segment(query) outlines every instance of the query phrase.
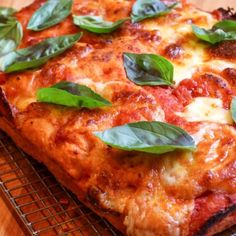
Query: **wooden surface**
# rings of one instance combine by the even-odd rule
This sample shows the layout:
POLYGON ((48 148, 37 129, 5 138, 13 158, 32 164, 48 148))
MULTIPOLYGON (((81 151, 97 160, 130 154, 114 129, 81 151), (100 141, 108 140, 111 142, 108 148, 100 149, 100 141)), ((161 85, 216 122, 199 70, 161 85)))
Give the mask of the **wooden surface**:
MULTIPOLYGON (((4 201, 0 198, 0 236, 23 236, 25 235, 12 214, 9 210, 4 201)), ((209 10, 218 8, 218 7, 222 6, 226 7, 228 6, 235 7, 236 9, 236 0, 227 0, 227 4, 225 0, 213 0, 215 1, 209 0, 200 1, 198 0, 190 0, 193 2, 197 4, 197 6, 206 10, 209 9, 209 10)), ((33 1, 31 0, 15 0, 17 1, 11 0, 0 0, 0 5, 5 6, 12 6, 19 9, 21 6, 25 6, 31 2, 33 1)))
POLYGON ((0 0, 0 5, 3 6, 11 6, 17 9, 21 9, 19 8, 26 6, 32 2, 34 1, 32 0, 0 0))
POLYGON ((195 4, 200 8, 204 10, 212 10, 222 7, 226 8, 228 7, 232 7, 236 8, 236 0, 189 0, 189 1, 194 3, 195 4))
POLYGON ((16 221, 12 214, 9 210, 4 201, 0 197, 0 236, 23 236, 25 235, 22 230, 18 223, 16 221))

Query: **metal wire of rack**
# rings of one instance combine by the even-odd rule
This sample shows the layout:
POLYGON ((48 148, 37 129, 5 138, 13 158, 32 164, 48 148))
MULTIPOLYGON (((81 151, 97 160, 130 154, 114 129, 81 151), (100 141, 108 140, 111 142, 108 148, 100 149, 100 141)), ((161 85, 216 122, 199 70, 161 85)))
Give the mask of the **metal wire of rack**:
POLYGON ((107 221, 95 214, 78 201, 75 196, 58 183, 57 181, 43 165, 37 162, 18 149, 9 137, 0 131, 0 196, 3 196, 13 209, 16 214, 17 219, 20 219, 21 224, 29 235, 39 236, 70 235, 87 235, 91 236, 95 235, 108 236, 117 236, 122 235, 114 229, 107 221))

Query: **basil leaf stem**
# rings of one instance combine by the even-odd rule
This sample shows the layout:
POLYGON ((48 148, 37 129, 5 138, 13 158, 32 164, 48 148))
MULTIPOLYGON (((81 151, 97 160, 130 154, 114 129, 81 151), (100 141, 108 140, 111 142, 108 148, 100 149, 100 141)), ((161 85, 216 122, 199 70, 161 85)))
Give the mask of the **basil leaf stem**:
POLYGON ((70 107, 76 107, 80 108, 84 107, 89 108, 94 108, 111 105, 111 103, 90 89, 89 87, 71 82, 66 81, 62 81, 48 88, 42 88, 38 90, 37 94, 37 98, 39 102, 43 102, 50 103, 67 106, 70 107))
POLYGON ((172 8, 173 8, 178 4, 176 3, 175 3, 170 6, 165 5, 162 1, 158 0, 137 0, 134 4, 132 8, 132 12, 131 17, 133 23, 135 23, 143 20, 149 18, 157 17, 162 16, 170 12, 172 8))
POLYGON ((194 151, 196 148, 194 140, 186 131, 176 126, 166 123, 155 121, 150 122, 144 121, 140 121, 142 122, 130 123, 122 126, 118 126, 101 132, 94 132, 95 137, 96 136, 105 143, 113 147, 124 150, 131 151, 137 151, 156 154, 160 154, 173 151, 178 149, 183 150, 194 151))
POLYGON ((111 33, 112 32, 119 28, 125 21, 129 19, 130 18, 126 18, 118 20, 114 22, 105 21, 99 16, 78 16, 74 15, 73 18, 74 24, 78 26, 83 29, 87 30, 94 33, 101 34, 111 33))
POLYGON ((142 54, 124 53, 123 55, 124 67, 126 72, 127 78, 136 84, 141 86, 146 85, 152 86, 161 85, 173 85, 173 74, 174 68, 172 64, 166 59, 163 57, 159 55, 149 54, 142 54))
POLYGON ((66 50, 74 45, 81 37, 83 33, 76 33, 78 34, 61 36, 59 37, 49 38, 33 46, 32 46, 14 51, 0 58, 0 70, 8 73, 18 71, 35 68, 40 66, 45 63, 50 59, 62 53, 66 50))
POLYGON ((33 14, 28 24, 27 29, 33 30, 36 31, 40 31, 46 29, 59 23, 67 17, 71 12, 72 4, 73 4, 73 0, 49 0, 33 14))

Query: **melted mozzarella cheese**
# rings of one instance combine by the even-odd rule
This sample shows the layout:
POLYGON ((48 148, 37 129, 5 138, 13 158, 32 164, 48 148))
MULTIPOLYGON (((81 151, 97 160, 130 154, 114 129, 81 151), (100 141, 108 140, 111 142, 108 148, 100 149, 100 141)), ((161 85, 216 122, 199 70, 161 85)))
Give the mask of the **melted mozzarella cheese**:
POLYGON ((180 61, 178 59, 177 61, 173 60, 172 62, 174 66, 174 81, 177 86, 182 80, 186 79, 190 79, 197 71, 201 71, 203 69, 216 70, 221 71, 227 68, 234 68, 236 63, 233 63, 228 60, 220 60, 214 59, 208 55, 206 48, 208 47, 206 44, 202 43, 196 37, 194 40, 191 24, 196 20, 199 27, 207 28, 211 28, 217 21, 211 14, 194 9, 190 10, 181 15, 176 21, 169 22, 167 27, 166 23, 158 24, 154 21, 148 21, 144 23, 144 27, 148 30, 158 30, 163 42, 163 45, 168 46, 166 45, 182 42, 180 43, 183 50, 183 55, 180 61), (201 21, 198 20, 201 15, 201 21))
POLYGON ((221 71, 227 68, 234 68, 236 64, 226 60, 216 60, 208 59, 205 50, 205 46, 197 45, 197 43, 192 43, 192 45, 186 48, 185 49, 185 56, 182 61, 180 65, 175 62, 173 62, 174 66, 174 80, 177 86, 182 80, 192 78, 193 74, 197 72, 203 70, 207 71, 208 70, 212 73, 211 71, 214 70, 221 71))
POLYGON ((197 43, 193 42, 189 42, 188 45, 188 49, 184 48, 184 57, 181 63, 182 64, 179 64, 175 62, 173 62, 174 66, 174 80, 177 86, 183 79, 188 79, 192 78, 193 74, 197 71, 199 66, 203 64, 205 60, 205 54, 204 47, 197 47, 197 43), (193 49, 196 48, 196 50, 193 49), (191 64, 190 62, 191 60, 191 64))
POLYGON ((232 124, 233 122, 230 111, 223 108, 223 105, 221 100, 217 98, 200 97, 196 97, 188 106, 186 106, 183 112, 177 112, 176 114, 181 117, 185 118, 187 121, 192 122, 204 121, 215 122, 223 124, 232 124))
POLYGON ((190 55, 190 60, 189 59, 185 59, 183 60, 183 64, 179 65, 174 63, 174 80, 177 86, 182 80, 187 79, 191 79, 194 74, 194 73, 205 68, 210 70, 211 71, 212 69, 216 70, 221 71, 227 68, 233 68, 235 67, 235 63, 230 62, 221 60, 215 60, 205 61, 204 58, 203 50, 200 49, 202 48, 198 48, 197 50, 190 55), (189 61, 193 62, 189 64, 189 61))
POLYGON ((79 79, 79 81, 78 82, 83 85, 90 87, 96 90, 97 93, 102 93, 106 85, 106 83, 98 82, 96 82, 89 78, 82 78, 84 79, 79 79))

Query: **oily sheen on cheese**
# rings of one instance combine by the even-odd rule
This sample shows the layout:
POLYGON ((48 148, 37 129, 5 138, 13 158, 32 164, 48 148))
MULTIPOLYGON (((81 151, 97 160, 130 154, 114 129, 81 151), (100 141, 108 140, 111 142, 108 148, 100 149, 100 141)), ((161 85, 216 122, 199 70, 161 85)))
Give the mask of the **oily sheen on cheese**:
POLYGON ((233 124, 231 113, 229 110, 223 108, 222 100, 221 100, 217 98, 197 97, 187 106, 185 108, 183 113, 177 113, 180 117, 184 117, 187 121, 191 122, 198 121, 206 121, 219 123, 224 124, 233 124))
MULTIPOLYGON (((31 16, 45 1, 37 0, 32 5, 15 14, 25 30, 21 48, 37 43, 46 38, 83 31, 84 35, 81 40, 63 54, 52 59, 40 68, 13 74, 0 74, 1 88, 0 110, 2 115, 0 119, 0 127, 8 133, 19 146, 49 168, 59 181, 75 193, 79 199, 98 214, 106 218, 123 233, 128 235, 173 236, 212 235, 236 223, 236 213, 232 210, 236 203, 236 136, 235 125, 230 114, 230 102, 236 94, 236 57, 234 53, 235 41, 224 42, 214 46, 201 41, 192 33, 191 27, 192 23, 205 28, 210 28, 224 16, 218 12, 213 14, 201 11, 184 1, 165 16, 145 20, 138 23, 125 22, 122 27, 111 34, 99 35, 87 32, 74 25, 70 16, 59 24, 43 31, 35 32, 25 29, 31 16), (129 152, 109 147, 93 135, 93 131, 100 131, 136 121, 163 121, 183 128, 194 138, 197 148, 195 152, 176 151, 160 155, 156 155, 139 152, 129 152), (127 79, 123 64, 123 52, 160 54, 170 60, 174 67, 174 86, 138 86, 127 79), (36 91, 40 88, 47 87, 64 80, 86 85, 112 103, 110 107, 91 109, 78 109, 37 102, 36 91), (220 219, 216 214, 230 212, 220 219), (211 222, 212 217, 218 218, 217 222, 211 222)), ((101 15, 105 20, 113 21, 129 16, 134 1, 94 0, 74 0, 72 12, 77 15, 101 15)))

